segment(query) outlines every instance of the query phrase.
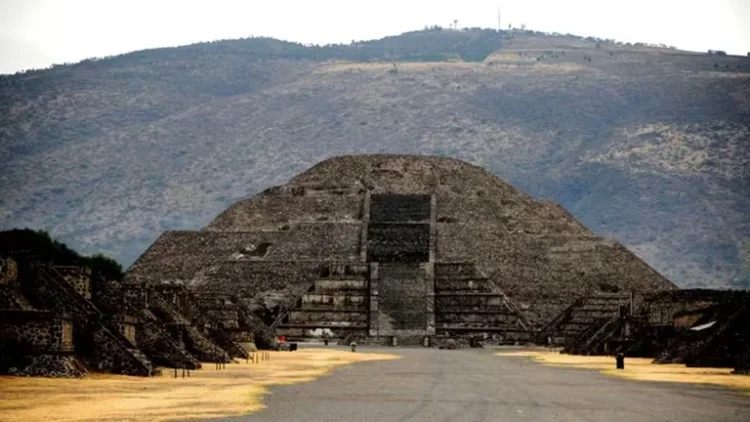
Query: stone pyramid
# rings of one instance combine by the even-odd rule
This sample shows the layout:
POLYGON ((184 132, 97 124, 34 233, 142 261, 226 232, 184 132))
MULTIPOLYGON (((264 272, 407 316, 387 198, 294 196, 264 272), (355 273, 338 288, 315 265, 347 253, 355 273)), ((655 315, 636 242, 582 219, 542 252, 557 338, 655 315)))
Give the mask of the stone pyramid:
POLYGON ((452 158, 399 155, 360 155, 329 158, 293 178, 290 182, 234 204, 201 231, 165 232, 133 265, 126 274, 127 283, 185 284, 198 293, 230 296, 263 317, 266 323, 291 336, 345 335, 414 337, 438 335, 480 335, 504 341, 522 341, 581 297, 598 293, 646 293, 677 288, 670 282, 617 242, 596 236, 556 203, 532 198, 482 168, 452 158))

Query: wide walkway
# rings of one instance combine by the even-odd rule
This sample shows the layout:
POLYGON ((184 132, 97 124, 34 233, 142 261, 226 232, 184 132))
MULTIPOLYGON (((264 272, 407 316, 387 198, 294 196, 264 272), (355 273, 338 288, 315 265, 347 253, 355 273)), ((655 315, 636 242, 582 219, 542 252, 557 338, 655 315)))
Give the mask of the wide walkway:
POLYGON ((628 421, 700 421, 750 421, 750 396, 720 388, 680 384, 638 382, 608 377, 591 370, 553 368, 534 363, 524 358, 494 356, 491 349, 458 350, 414 349, 387 348, 376 351, 400 354, 403 359, 357 364, 345 367, 314 382, 275 387, 265 399, 268 408, 258 413, 240 418, 224 419, 235 421, 294 421, 305 422, 328 421, 490 422, 501 421, 628 421))

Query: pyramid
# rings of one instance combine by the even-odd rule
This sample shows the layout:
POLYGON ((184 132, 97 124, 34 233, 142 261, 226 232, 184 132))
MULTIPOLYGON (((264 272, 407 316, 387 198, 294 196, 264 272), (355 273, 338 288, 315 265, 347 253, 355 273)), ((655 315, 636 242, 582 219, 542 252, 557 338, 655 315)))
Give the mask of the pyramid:
POLYGON ((403 155, 356 155, 330 158, 301 173, 286 183, 234 204, 201 231, 167 231, 127 270, 126 283, 184 284, 197 293, 230 296, 263 318, 264 322, 291 336, 350 335, 379 338, 389 336, 404 338, 437 335, 480 335, 504 341, 519 341, 546 324, 581 297, 604 293, 646 293, 677 289, 673 284, 616 241, 596 236, 554 201, 536 200, 480 167, 453 158, 403 155))

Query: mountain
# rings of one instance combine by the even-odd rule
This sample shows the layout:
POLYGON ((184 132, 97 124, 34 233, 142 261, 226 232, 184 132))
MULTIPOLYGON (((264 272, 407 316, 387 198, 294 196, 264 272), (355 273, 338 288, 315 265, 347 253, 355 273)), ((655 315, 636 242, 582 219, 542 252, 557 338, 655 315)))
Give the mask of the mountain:
POLYGON ((102 252, 129 266, 164 229, 200 229, 233 202, 283 182, 314 164, 333 155, 365 153, 417 153, 450 156, 478 164, 534 196, 556 200, 598 235, 614 237, 681 287, 727 287, 740 284, 741 253, 750 236, 750 58, 685 52, 670 48, 527 31, 455 30, 433 28, 378 40, 343 45, 307 46, 262 37, 145 51, 0 77, 0 227, 41 227, 83 253, 102 252))

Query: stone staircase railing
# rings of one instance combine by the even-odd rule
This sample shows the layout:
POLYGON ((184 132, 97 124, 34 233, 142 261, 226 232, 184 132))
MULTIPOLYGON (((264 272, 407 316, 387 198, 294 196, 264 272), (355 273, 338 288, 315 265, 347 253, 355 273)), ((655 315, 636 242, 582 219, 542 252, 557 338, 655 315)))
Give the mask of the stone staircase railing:
POLYGON ((171 319, 171 323, 182 325, 190 325, 191 323, 176 307, 165 300, 161 295, 152 293, 148 295, 149 308, 155 310, 171 319))
POLYGON ((293 300, 289 301, 287 306, 282 310, 279 313, 275 319, 270 326, 270 328, 274 329, 278 327, 283 319, 293 310, 296 305, 309 290, 315 286, 314 282, 311 282, 302 292, 295 296, 294 296, 293 300))
POLYGON ((225 350, 230 356, 244 359, 248 359, 250 355, 245 349, 236 342, 220 327, 217 327, 211 330, 211 337, 216 340, 217 344, 225 350))
POLYGON ((52 306, 60 306, 60 304, 67 308, 63 313, 76 313, 73 316, 81 318, 91 315, 99 315, 101 314, 97 307, 89 300, 78 293, 73 286, 68 283, 63 277, 52 268, 47 267, 40 263, 32 263, 31 268, 34 274, 34 279, 37 285, 33 292, 28 292, 31 296, 46 295, 42 300, 52 306), (70 309, 70 306, 75 306, 75 310, 70 309), (47 288, 51 290, 48 295, 47 288))
MULTIPOLYGON (((51 287, 55 294, 61 296, 53 298, 47 297, 46 300, 78 307, 78 317, 96 315, 98 318, 92 322, 92 336, 101 335, 99 341, 92 339, 87 343, 90 349, 82 352, 93 352, 101 347, 108 348, 104 356, 89 356, 88 361, 100 369, 105 369, 117 373, 132 375, 149 376, 153 374, 153 365, 133 344, 119 332, 106 327, 101 320, 101 313, 91 301, 82 295, 53 268, 47 267, 40 263, 33 263, 32 268, 35 274, 35 279, 46 287, 51 287), (112 361, 108 359, 111 355, 119 353, 124 360, 129 362, 129 368, 113 366, 112 361)), ((43 289, 38 289, 37 293, 44 293, 43 289)))
POLYGON ((101 323, 96 321, 93 336, 100 336, 95 342, 94 352, 96 355, 89 357, 90 362, 100 370, 107 370, 108 372, 142 376, 152 376, 155 372, 153 363, 138 349, 126 338, 117 331, 111 330, 101 323), (111 359, 118 355, 118 360, 111 359))
POLYGON ((185 350, 182 346, 172 339, 168 332, 155 322, 149 322, 142 325, 137 333, 137 342, 139 347, 155 364, 172 368, 198 369, 202 368, 200 362, 191 354, 185 350))
POLYGON ((570 344, 566 345, 564 350, 566 353, 587 355, 594 354, 598 346, 607 339, 611 327, 618 322, 619 317, 615 316, 608 319, 600 319, 598 323, 597 322, 593 323, 590 327, 579 334, 570 344))
POLYGON ((232 358, 226 351, 216 344, 193 325, 188 325, 184 327, 184 332, 188 346, 189 352, 202 361, 226 363, 232 362, 232 358))

